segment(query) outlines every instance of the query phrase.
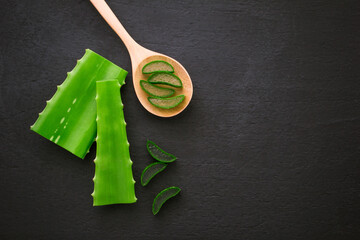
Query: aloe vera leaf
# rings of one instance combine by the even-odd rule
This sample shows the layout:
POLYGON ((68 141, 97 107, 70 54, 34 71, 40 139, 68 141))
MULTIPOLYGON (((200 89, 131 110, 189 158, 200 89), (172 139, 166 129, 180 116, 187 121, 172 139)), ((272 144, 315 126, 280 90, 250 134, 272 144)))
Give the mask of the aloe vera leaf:
POLYGON ((150 180, 167 167, 167 164, 160 162, 156 162, 147 166, 143 171, 141 177, 141 182, 142 186, 146 186, 150 181, 150 180))
POLYGON ((163 204, 168 200, 173 197, 177 195, 182 190, 178 187, 172 186, 173 187, 169 187, 161 191, 155 198, 153 202, 152 211, 155 216, 160 210, 163 204))
POLYGON ((173 89, 160 87, 154 85, 144 80, 140 80, 140 85, 143 90, 147 93, 152 96, 159 97, 168 97, 174 94, 175 92, 173 89))
POLYGON ((168 163, 175 161, 177 158, 173 155, 169 153, 166 152, 157 145, 152 141, 148 140, 147 143, 147 149, 150 155, 159 162, 168 163))
POLYGON ((178 95, 178 96, 167 98, 152 97, 148 97, 148 101, 153 105, 160 108, 167 109, 173 108, 177 106, 184 100, 185 96, 183 95, 178 95))
POLYGON ((120 95, 120 85, 116 79, 114 80, 97 81, 96 85, 97 127, 97 136, 96 141, 97 147, 95 163, 94 192, 92 193, 94 206, 125 203, 133 203, 137 200, 135 194, 133 174, 132 173, 132 162, 130 158, 129 147, 129 143, 127 139, 126 128, 126 123, 124 119, 123 106, 120 95))
POLYGON ((182 86, 182 82, 179 77, 172 73, 167 73, 162 72, 158 73, 155 73, 151 75, 150 76, 148 79, 149 82, 153 84, 163 84, 168 85, 174 87, 181 88, 182 86))
POLYGON ((174 70, 173 66, 169 63, 165 61, 160 60, 156 60, 151 62, 150 62, 145 65, 144 66, 142 69, 142 73, 144 74, 148 74, 160 72, 164 72, 173 73, 174 71, 174 70))
POLYGON ((57 87, 57 91, 47 103, 45 109, 40 113, 38 118, 30 129, 81 158, 85 157, 96 136, 96 104, 95 100, 96 90, 96 81, 102 79, 115 78, 123 85, 127 72, 101 56, 92 51, 87 49, 84 56, 78 61, 74 69, 66 75, 68 76, 61 85, 57 87))

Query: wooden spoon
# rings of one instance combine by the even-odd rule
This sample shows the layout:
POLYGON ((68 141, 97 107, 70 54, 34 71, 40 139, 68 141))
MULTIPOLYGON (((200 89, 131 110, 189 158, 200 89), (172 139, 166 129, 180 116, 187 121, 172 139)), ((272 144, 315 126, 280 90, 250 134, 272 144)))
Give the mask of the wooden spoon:
POLYGON ((141 46, 133 40, 133 39, 127 32, 110 8, 104 0, 90 0, 91 2, 106 21, 122 40, 129 52, 132 65, 133 83, 136 94, 140 102, 146 110, 155 115, 162 117, 171 117, 176 115, 183 111, 188 106, 193 94, 193 88, 191 79, 185 68, 178 62, 172 58, 160 53, 149 50, 141 46), (140 80, 146 80, 149 75, 142 74, 142 68, 145 64, 155 60, 163 60, 169 62, 174 67, 175 73, 182 81, 184 87, 180 89, 175 89, 176 95, 183 94, 185 95, 185 100, 177 106, 171 109, 163 109, 153 106, 147 99, 148 95, 144 92, 140 86, 140 80))

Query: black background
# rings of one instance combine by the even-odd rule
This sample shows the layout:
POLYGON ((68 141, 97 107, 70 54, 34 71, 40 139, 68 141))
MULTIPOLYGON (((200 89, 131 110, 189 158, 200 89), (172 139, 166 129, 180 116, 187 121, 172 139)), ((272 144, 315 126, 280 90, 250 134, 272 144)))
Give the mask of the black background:
POLYGON ((129 55, 121 41, 101 17, 88 0, 59 0, 14 1, 2 0, 0 9, 1 29, 0 82, 1 137, 0 166, 0 239, 360 239, 360 5, 358 1, 335 0, 289 1, 271 0, 257 1, 149 1, 109 0, 108 3, 133 38, 145 47, 175 58, 185 66, 193 80, 194 96, 188 108, 178 116, 168 119, 156 117, 144 110, 134 94, 129 55), (141 172, 152 160, 145 148, 146 139, 151 139, 180 158, 144 188, 136 184, 137 204, 92 207, 92 199, 95 147, 83 161, 29 130, 48 100, 87 47, 129 71, 126 85, 121 89, 135 179, 138 183, 141 172), (168 202, 156 217, 151 214, 152 200, 161 189, 175 184, 183 189, 181 195, 168 202))

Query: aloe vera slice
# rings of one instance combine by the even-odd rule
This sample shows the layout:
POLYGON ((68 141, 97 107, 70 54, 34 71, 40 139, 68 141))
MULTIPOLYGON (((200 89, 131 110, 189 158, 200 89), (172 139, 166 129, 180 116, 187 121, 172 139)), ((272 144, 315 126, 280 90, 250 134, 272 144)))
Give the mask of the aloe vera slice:
POLYGON ((95 165, 94 192, 92 193, 94 206, 124 203, 132 203, 136 202, 134 186, 134 182, 132 171, 132 162, 130 158, 129 147, 129 143, 127 139, 126 128, 126 123, 124 119, 123 106, 120 95, 120 85, 117 80, 105 80, 96 82, 96 91, 97 119, 96 117, 97 127, 97 137, 96 141, 97 145, 96 159, 94 161, 95 165))
POLYGON ((152 141, 148 140, 147 143, 147 149, 150 155, 159 162, 168 163, 175 161, 177 158, 173 155, 164 151, 157 145, 152 141))
POLYGON ((159 162, 155 162, 147 166, 143 171, 141 177, 141 182, 142 186, 146 186, 150 181, 156 175, 162 171, 167 167, 167 164, 159 162))
POLYGON ((174 94, 175 92, 173 89, 160 87, 154 85, 145 80, 141 80, 140 83, 141 88, 147 93, 152 96, 159 97, 168 97, 174 94))
POLYGON ((184 100, 185 96, 183 95, 179 95, 174 97, 168 98, 150 97, 148 97, 148 101, 153 105, 160 108, 167 109, 173 108, 177 106, 184 100))
POLYGON ((142 68, 142 73, 144 74, 148 74, 160 72, 164 72, 173 73, 174 71, 174 70, 173 66, 169 63, 165 61, 160 60, 156 60, 148 63, 142 68))
POLYGON ((164 203, 171 198, 177 195, 181 190, 179 187, 172 186, 161 191, 155 198, 153 202, 152 211, 155 216, 159 211, 164 203))
POLYGON ((31 128, 31 130, 37 133, 69 151, 79 157, 84 158, 93 142, 96 136, 96 104, 95 100, 96 90, 96 80, 113 78, 118 80, 121 84, 124 83, 127 72, 101 56, 92 51, 87 49, 84 56, 78 61, 74 69, 66 75, 68 76, 61 85, 57 87, 57 91, 47 103, 45 109, 40 113, 38 118, 31 128))
POLYGON ((172 73, 167 73, 162 72, 158 73, 155 73, 151 75, 150 76, 148 79, 149 82, 153 84, 163 84, 179 88, 183 87, 182 86, 182 82, 179 77, 175 75, 172 73))

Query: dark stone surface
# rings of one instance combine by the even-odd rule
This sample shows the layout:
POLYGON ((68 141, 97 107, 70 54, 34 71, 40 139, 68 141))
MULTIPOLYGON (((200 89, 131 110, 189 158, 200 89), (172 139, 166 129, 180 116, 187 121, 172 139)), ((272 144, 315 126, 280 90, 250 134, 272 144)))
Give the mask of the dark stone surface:
POLYGON ((131 69, 129 56, 123 44, 88 1, 53 0, 21 1, 3 1, 0 8, 1 30, 0 47, 0 122, 1 126, 0 177, 0 239, 360 239, 360 5, 358 1, 280 1, 158 1, 108 0, 109 4, 132 36, 144 47, 172 56, 187 68, 194 82, 194 97, 187 110, 175 118, 163 119, 153 116, 143 109, 135 95, 131 80, 131 69), (178 161, 171 165, 145 188, 137 184, 136 191, 139 200, 136 204, 93 208, 91 195, 93 184, 95 147, 83 161, 29 130, 49 98, 83 54, 86 47, 94 50, 130 72, 122 92, 135 179, 139 182, 142 169, 152 161, 145 149, 145 142, 148 137, 179 157, 178 161), (151 212, 152 201, 157 192, 171 184, 183 188, 181 195, 166 204, 158 216, 154 217, 151 212))

